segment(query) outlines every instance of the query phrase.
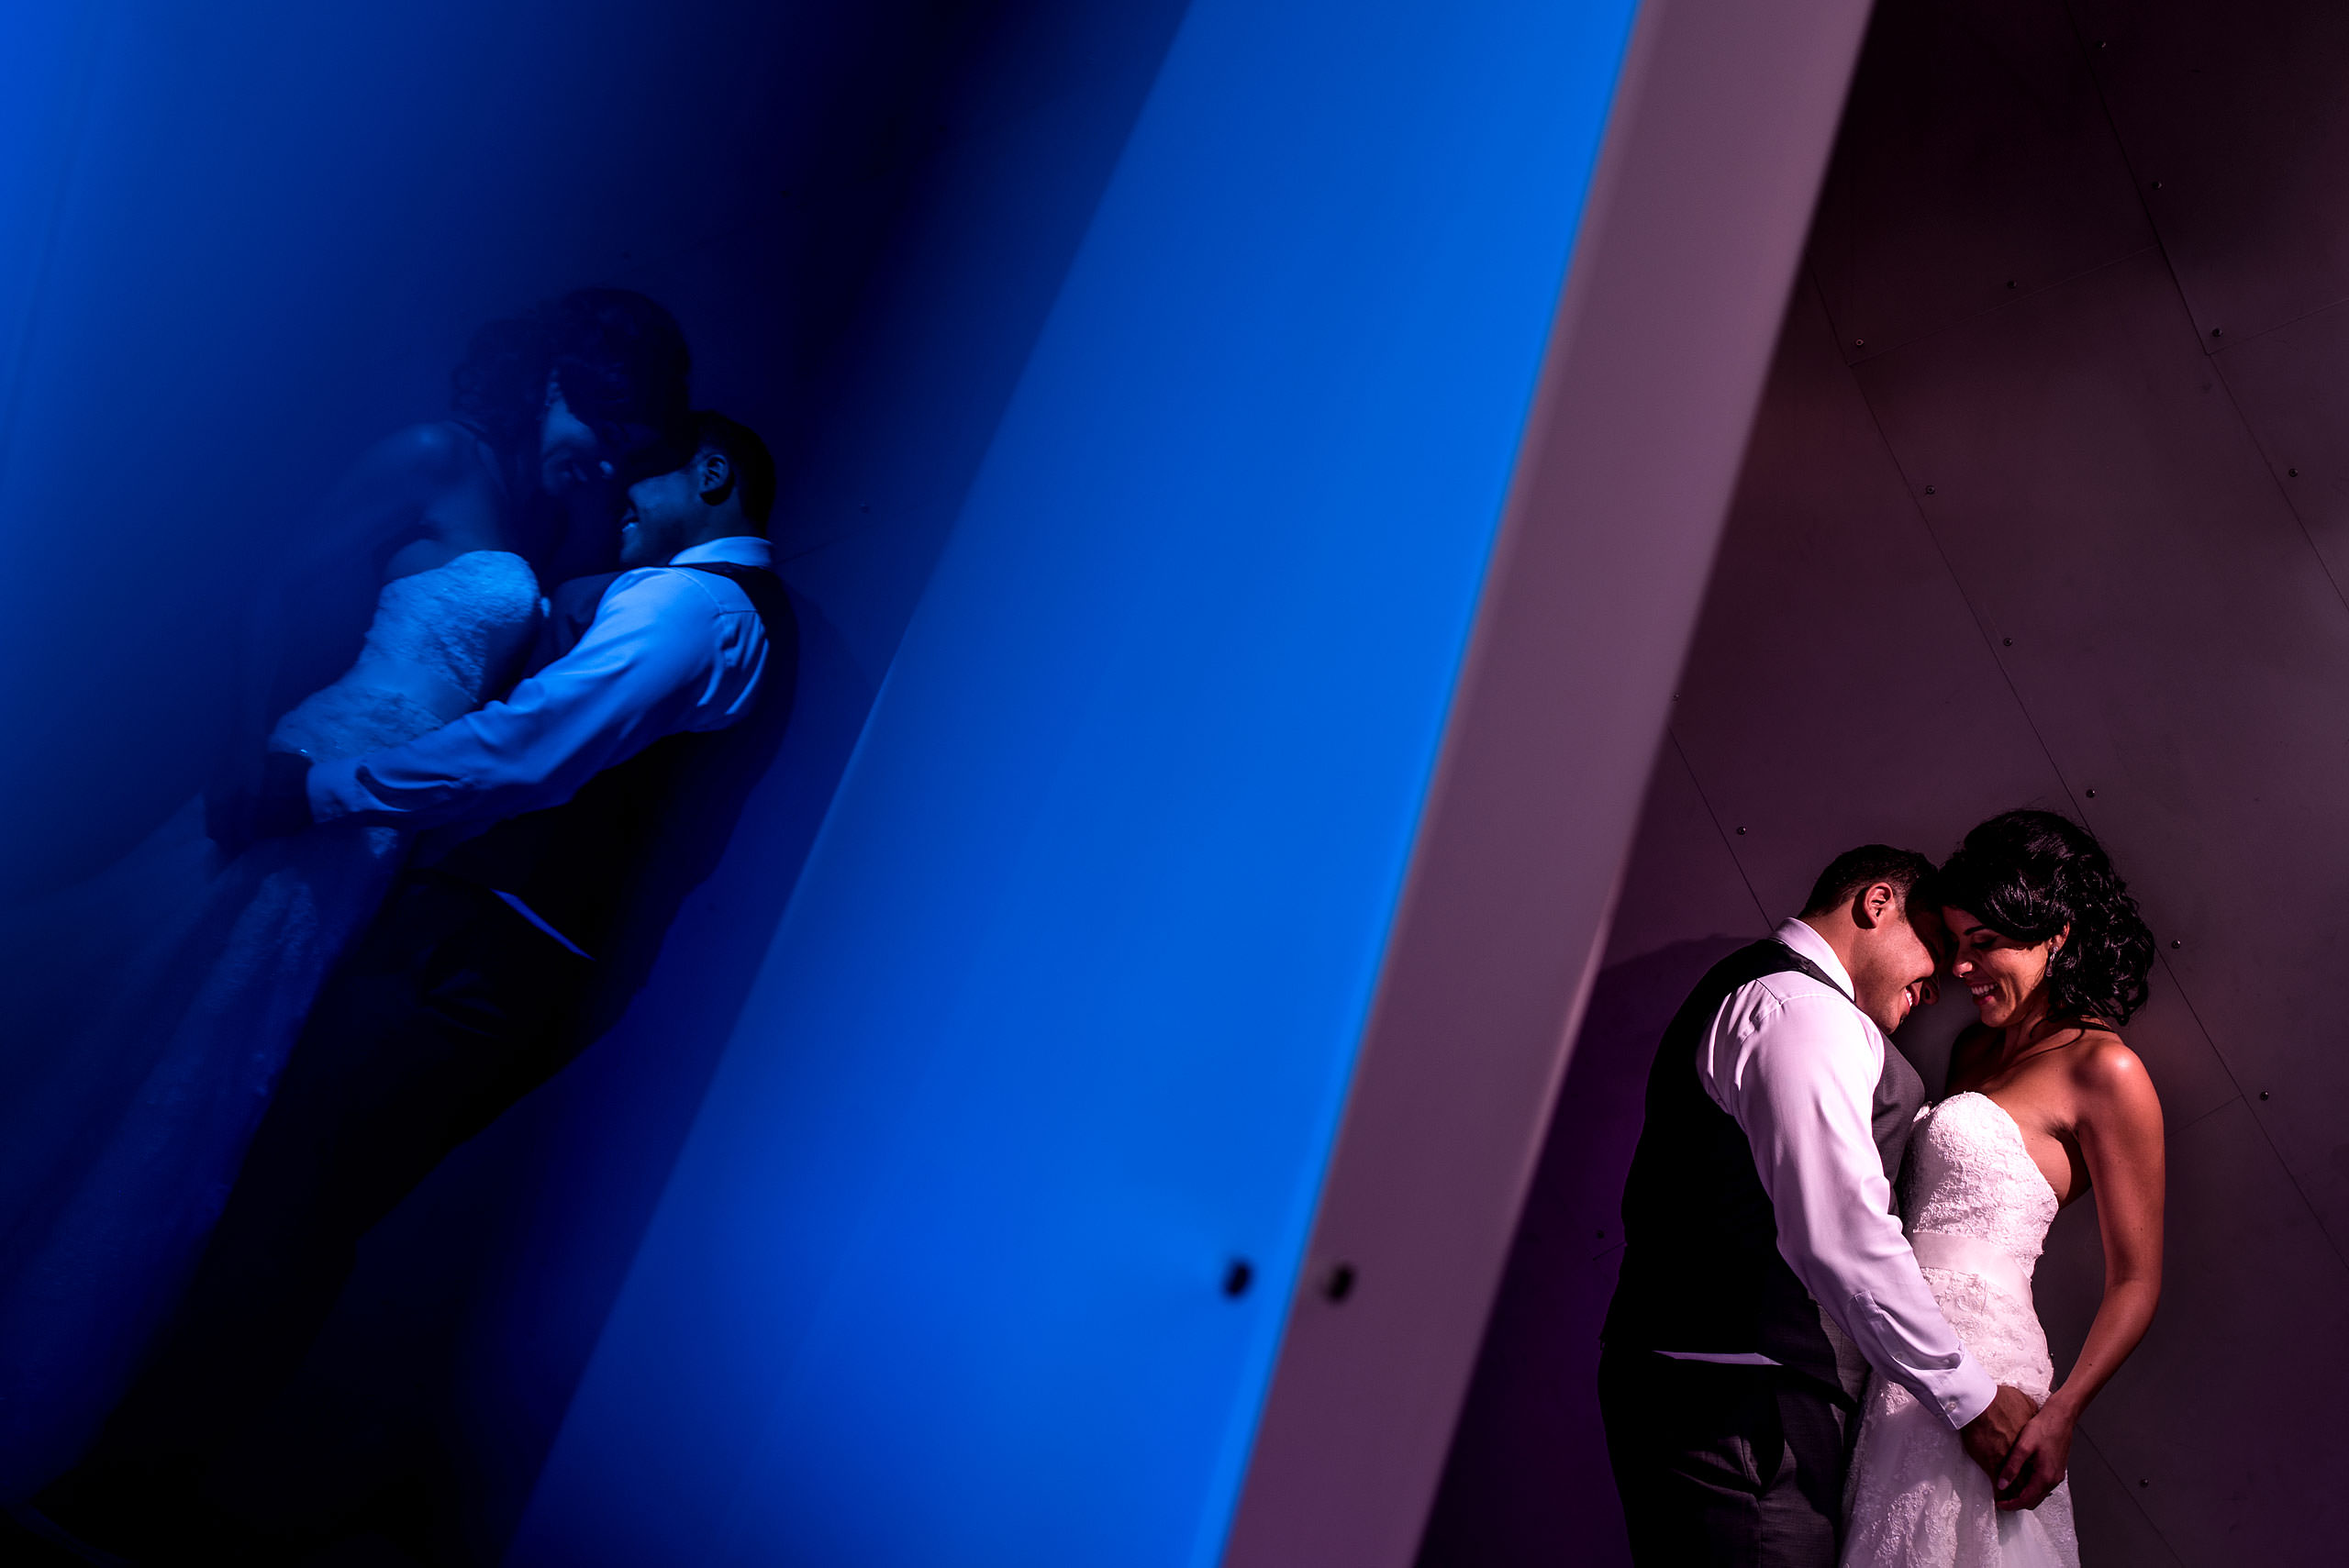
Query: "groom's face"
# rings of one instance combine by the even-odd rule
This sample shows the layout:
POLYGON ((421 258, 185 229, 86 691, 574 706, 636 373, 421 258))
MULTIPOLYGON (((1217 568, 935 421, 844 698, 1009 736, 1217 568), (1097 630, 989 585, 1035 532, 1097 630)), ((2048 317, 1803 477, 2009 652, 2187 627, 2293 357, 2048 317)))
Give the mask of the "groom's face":
POLYGON ((1860 895, 1860 914, 1866 917, 1865 951, 1854 973, 1854 999, 1887 1035, 1898 1029, 1914 1006, 1929 999, 1941 963, 1938 923, 1928 910, 1909 911, 1895 889, 1882 884, 1860 895))
POLYGON ((624 569, 662 565, 691 543, 707 508, 702 498, 705 456, 701 454, 677 470, 640 479, 629 486, 620 518, 619 560, 624 569))

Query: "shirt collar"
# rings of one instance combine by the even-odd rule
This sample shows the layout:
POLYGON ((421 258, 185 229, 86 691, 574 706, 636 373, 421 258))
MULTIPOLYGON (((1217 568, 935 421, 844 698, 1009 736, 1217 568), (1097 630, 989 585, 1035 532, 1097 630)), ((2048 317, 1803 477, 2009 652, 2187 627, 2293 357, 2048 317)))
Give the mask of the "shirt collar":
POLYGON ((1776 940, 1819 967, 1849 995, 1855 995, 1851 977, 1829 943, 1812 928, 1799 918, 1790 917, 1780 923, 1774 933, 1776 940))
POLYGON ((774 565, 774 547, 766 538, 754 536, 725 536, 681 550, 672 557, 667 564, 674 566, 719 562, 771 570, 774 565))

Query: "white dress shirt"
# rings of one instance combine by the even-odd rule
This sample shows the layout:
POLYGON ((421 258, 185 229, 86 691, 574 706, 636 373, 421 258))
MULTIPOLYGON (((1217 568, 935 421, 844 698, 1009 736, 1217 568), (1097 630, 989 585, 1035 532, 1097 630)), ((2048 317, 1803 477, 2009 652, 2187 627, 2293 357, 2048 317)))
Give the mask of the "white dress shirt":
MULTIPOLYGON (((313 817, 421 828, 488 823, 563 803, 593 777, 672 733, 723 729, 746 713, 767 669, 768 647, 763 626, 744 589, 722 575, 662 567, 625 572, 609 585, 579 644, 507 695, 403 746, 316 764, 306 785, 313 817)), ((772 569, 772 546, 763 538, 727 537, 679 551, 668 566, 719 562, 772 569)))
MULTIPOLYGON (((1898 1382, 1957 1429, 1989 1407, 1998 1386, 1966 1351, 1941 1313, 1903 1233, 1872 1131, 1872 1101, 1889 1046, 1876 1026, 1847 995, 1798 971, 1752 981, 1727 998, 1698 1047, 1697 1071, 1707 1093, 1744 1130, 1776 1216, 1778 1251, 1809 1293, 1879 1374, 1898 1382)), ((1779 925, 1775 938, 1848 989, 1851 978, 1829 943, 1799 918, 1779 925)))

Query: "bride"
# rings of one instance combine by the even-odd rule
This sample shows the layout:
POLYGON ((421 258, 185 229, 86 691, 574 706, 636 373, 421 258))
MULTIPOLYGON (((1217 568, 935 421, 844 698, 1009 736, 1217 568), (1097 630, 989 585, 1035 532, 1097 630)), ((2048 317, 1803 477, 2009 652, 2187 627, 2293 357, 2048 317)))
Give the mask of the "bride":
MULTIPOLYGON (((86 1448, 177 1299, 227 1195, 280 1069, 324 977, 382 903, 406 848, 396 829, 331 827, 227 853, 207 839, 203 801, 191 801, 136 849, 90 880, 0 915, 0 942, 19 1029, 0 1054, 0 1504, 21 1501, 86 1448)), ((455 377, 454 418, 399 432, 372 450, 329 499, 320 548, 291 573, 269 627, 273 679, 256 686, 250 751, 340 757, 401 743, 463 715, 505 686, 540 624, 541 573, 594 569, 564 519, 592 517, 618 460, 687 410, 685 344, 672 317, 651 300, 619 290, 584 290, 481 331, 455 377)))
POLYGON ((2154 943, 2102 847, 2084 828, 2052 812, 2008 812, 1976 828, 1941 871, 1935 886, 1954 947, 1949 974, 1969 991, 1981 1020, 1957 1040, 1947 1096, 1920 1113, 1901 1182, 1901 1213, 1920 1268, 1945 1318, 1987 1372, 2041 1402, 1995 1482, 1965 1457, 1955 1436, 1902 1386, 1880 1381, 1871 1391, 1848 1484, 1844 1568, 2077 1568, 2078 1551, 2065 1470, 2080 1413, 2144 1335, 2160 1290, 2165 1153, 2161 1107, 2143 1064, 2116 1032, 2143 1002, 2154 943), (2103 1299, 2071 1373, 2058 1388, 2031 1293, 2031 1271, 2059 1207, 2094 1192, 2107 1266, 2103 1299))

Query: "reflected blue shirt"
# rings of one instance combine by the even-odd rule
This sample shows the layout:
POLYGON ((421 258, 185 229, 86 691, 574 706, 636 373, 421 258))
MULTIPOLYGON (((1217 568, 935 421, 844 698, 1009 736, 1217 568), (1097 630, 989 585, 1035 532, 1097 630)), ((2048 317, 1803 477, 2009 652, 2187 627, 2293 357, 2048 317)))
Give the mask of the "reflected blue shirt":
POLYGON ((773 548, 763 538, 729 537, 681 550, 667 566, 626 572, 611 583, 576 648, 518 684, 509 695, 400 747, 318 763, 308 776, 308 797, 314 820, 393 825, 417 829, 486 824, 563 803, 594 776, 672 734, 725 728, 746 714, 765 673, 769 654, 763 627, 744 589, 723 576, 668 568, 714 562, 772 569, 773 548))

